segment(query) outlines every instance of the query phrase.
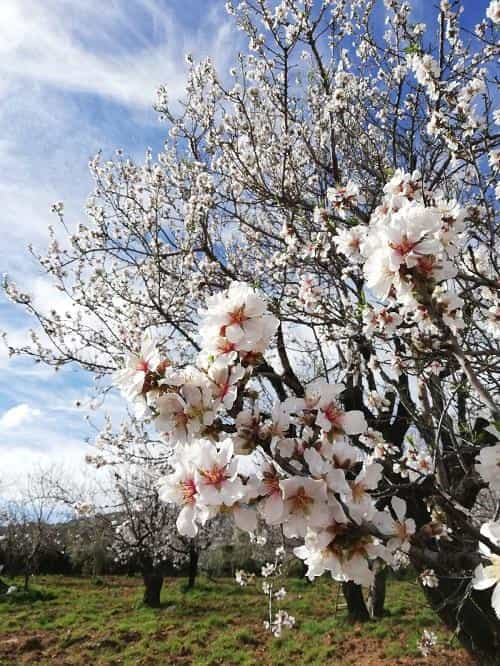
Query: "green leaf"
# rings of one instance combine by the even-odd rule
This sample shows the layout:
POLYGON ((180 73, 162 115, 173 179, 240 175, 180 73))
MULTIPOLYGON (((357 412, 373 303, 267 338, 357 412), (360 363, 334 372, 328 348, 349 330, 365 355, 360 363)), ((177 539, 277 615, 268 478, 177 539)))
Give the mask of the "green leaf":
POLYGON ((418 44, 411 44, 404 49, 405 54, 409 55, 418 54, 420 50, 418 44))

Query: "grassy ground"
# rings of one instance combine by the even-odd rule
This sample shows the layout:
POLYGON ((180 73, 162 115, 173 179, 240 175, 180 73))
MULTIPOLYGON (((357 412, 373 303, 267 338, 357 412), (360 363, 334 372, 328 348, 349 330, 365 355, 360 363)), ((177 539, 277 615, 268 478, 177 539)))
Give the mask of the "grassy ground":
POLYGON ((143 666, 178 664, 216 665, 245 664, 271 665, 334 664, 365 666, 380 664, 421 664, 469 666, 470 662, 439 624, 414 583, 393 581, 389 583, 387 605, 389 613, 383 620, 358 626, 347 623, 344 609, 335 613, 336 584, 325 578, 312 585, 300 580, 289 580, 285 608, 296 617, 298 626, 277 639, 264 632, 265 598, 252 588, 239 588, 232 580, 224 579, 213 583, 201 578, 196 589, 187 593, 183 592, 183 580, 168 580, 163 592, 161 609, 153 610, 140 606, 141 582, 137 579, 110 577, 97 586, 88 579, 52 576, 35 579, 29 600, 20 598, 0 602, 0 664, 110 665, 143 666), (441 639, 436 655, 425 659, 420 657, 416 644, 424 628, 435 631, 441 639))

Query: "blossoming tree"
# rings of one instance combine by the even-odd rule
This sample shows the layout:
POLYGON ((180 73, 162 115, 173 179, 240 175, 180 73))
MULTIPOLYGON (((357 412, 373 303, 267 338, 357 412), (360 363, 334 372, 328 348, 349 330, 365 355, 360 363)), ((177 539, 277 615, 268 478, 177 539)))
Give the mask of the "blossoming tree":
POLYGON ((31 577, 39 571, 41 562, 47 554, 63 556, 64 552, 63 525, 71 519, 71 514, 62 502, 52 494, 53 480, 60 471, 56 467, 35 469, 24 478, 16 480, 15 497, 8 499, 3 497, 0 509, 0 558, 8 574, 22 576, 24 592, 28 590, 31 577))
MULTIPOLYGON (((498 356, 500 339, 495 204, 500 153, 493 93, 499 1, 490 2, 484 19, 472 31, 462 27, 459 1, 442 0, 431 26, 413 21, 410 0, 243 1, 226 7, 249 42, 229 73, 216 71, 209 58, 196 63, 188 55, 189 75, 181 112, 162 87, 156 108, 168 126, 169 140, 155 160, 149 151, 142 166, 122 157, 104 162, 99 154, 90 164, 96 186, 88 204, 88 222, 66 237, 51 229, 51 245, 39 262, 68 300, 67 311, 45 311, 8 279, 6 293, 39 320, 30 345, 10 348, 55 366, 74 362, 93 373, 104 391, 111 375, 141 419, 157 427, 174 469, 161 483, 160 496, 180 509, 176 527, 190 537, 223 510, 242 529, 254 532, 263 524, 281 525, 285 536, 302 539, 295 555, 306 562, 310 578, 326 573, 348 585, 370 585, 376 568, 410 558, 432 604, 469 650, 493 662, 500 646, 499 539, 498 508, 478 522, 476 508, 485 493, 497 498, 500 490, 498 429, 498 356)), ((63 219, 62 203, 54 211, 63 219)))
POLYGON ((207 523, 194 535, 175 528, 179 521, 175 505, 167 501, 164 495, 169 493, 165 481, 175 469, 172 464, 170 452, 162 450, 159 441, 149 435, 143 423, 132 417, 128 423, 123 423, 119 429, 113 429, 109 419, 95 442, 95 451, 87 455, 87 462, 98 469, 104 467, 109 473, 100 482, 101 492, 94 502, 81 501, 73 504, 78 514, 83 517, 95 516, 106 529, 108 546, 116 562, 136 569, 141 573, 144 583, 143 603, 158 608, 166 570, 174 568, 187 568, 187 589, 194 587, 201 553, 211 546, 216 535, 222 542, 231 540, 233 524, 220 518, 207 523))

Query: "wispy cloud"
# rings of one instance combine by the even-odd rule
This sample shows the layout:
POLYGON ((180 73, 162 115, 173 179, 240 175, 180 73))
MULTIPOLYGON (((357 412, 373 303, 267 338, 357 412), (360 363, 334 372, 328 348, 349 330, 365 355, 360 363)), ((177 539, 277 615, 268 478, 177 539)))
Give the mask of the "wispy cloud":
MULTIPOLYGON (((58 199, 64 200, 68 223, 75 226, 83 216, 84 201, 92 186, 87 169, 88 160, 99 148, 108 156, 118 146, 134 157, 142 154, 146 146, 161 147, 166 129, 158 123, 152 107, 158 84, 166 84, 172 101, 182 96, 186 74, 183 54, 190 51, 196 58, 212 54, 222 73, 227 73, 229 59, 237 47, 222 2, 203 2, 195 0, 47 0, 0 0, 0 226, 2 233, 0 248, 0 273, 8 272, 44 307, 62 306, 26 249, 28 242, 42 249, 46 245, 48 224, 56 222, 49 206, 58 199)), ((90 377, 73 367, 57 372, 24 359, 9 358, 0 341, 0 472, 14 478, 24 473, 29 465, 54 461, 81 468, 87 437, 93 438, 93 430, 85 422, 83 412, 74 408, 75 399, 88 405, 91 392, 90 377)), ((0 330, 7 330, 11 340, 21 344, 27 340, 27 330, 33 322, 17 307, 7 302, 0 292, 0 330)), ((123 414, 122 402, 109 397, 104 408, 119 420, 123 414)))
POLYGON ((41 415, 41 411, 38 409, 30 407, 27 403, 22 403, 4 412, 0 418, 0 430, 4 429, 5 430, 15 429, 25 423, 32 421, 41 415))
POLYGON ((226 23, 213 7, 204 13, 203 25, 189 31, 183 30, 174 12, 174 4, 142 0, 106 3, 101 0, 87 0, 83 2, 24 0, 2 0, 0 7, 0 71, 3 75, 4 89, 9 79, 20 77, 52 85, 67 90, 86 92, 107 97, 126 105, 150 107, 154 101, 156 88, 163 83, 167 83, 174 99, 181 95, 185 80, 185 71, 182 55, 184 51, 209 52, 219 55, 227 51, 229 31, 226 23))

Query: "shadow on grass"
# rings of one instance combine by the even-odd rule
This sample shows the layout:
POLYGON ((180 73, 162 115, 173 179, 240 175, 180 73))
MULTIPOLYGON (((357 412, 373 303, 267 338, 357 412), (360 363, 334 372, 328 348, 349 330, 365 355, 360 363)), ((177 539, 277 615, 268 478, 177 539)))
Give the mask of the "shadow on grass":
POLYGON ((51 591, 34 588, 30 588, 27 590, 19 589, 9 594, 4 594, 0 595, 0 603, 4 603, 14 605, 30 604, 35 602, 44 601, 53 601, 57 596, 51 591))

